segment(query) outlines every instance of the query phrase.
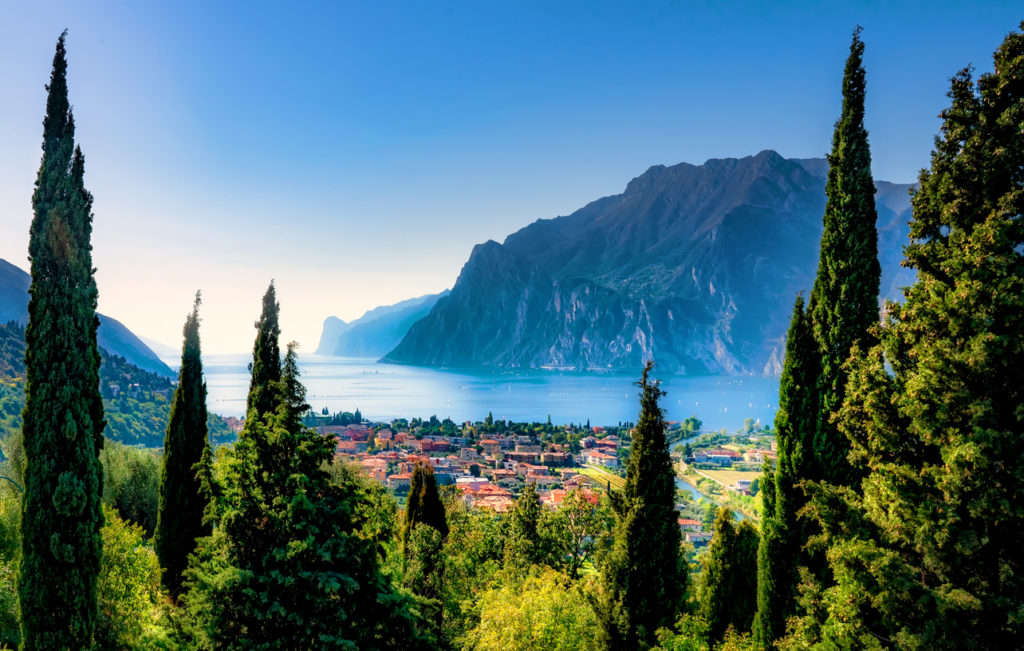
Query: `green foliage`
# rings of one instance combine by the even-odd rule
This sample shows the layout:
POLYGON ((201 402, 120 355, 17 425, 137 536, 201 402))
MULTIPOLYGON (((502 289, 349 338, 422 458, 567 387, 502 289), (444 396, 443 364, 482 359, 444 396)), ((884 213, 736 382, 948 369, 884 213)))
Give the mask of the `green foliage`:
POLYGON ((276 300, 276 291, 272 281, 263 298, 260 319, 256 322, 257 336, 253 351, 253 360, 250 364, 251 379, 249 392, 247 398, 247 415, 254 410, 257 419, 275 412, 280 401, 281 359, 278 339, 280 334, 279 317, 280 307, 276 300))
POLYGON ((148 538, 156 530, 158 513, 159 493, 160 459, 156 450, 123 445, 112 441, 107 441, 100 455, 104 473, 103 492, 103 503, 115 509, 122 520, 141 526, 148 538))
POLYGON ((764 493, 765 514, 761 526, 762 534, 758 552, 757 614, 754 622, 753 637, 759 649, 770 649, 773 642, 784 634, 786 618, 795 611, 797 566, 800 558, 800 549, 807 536, 807 528, 796 516, 806 501, 798 483, 812 474, 814 436, 816 427, 816 384, 818 372, 818 360, 809 315, 804 310, 803 297, 797 296, 787 338, 786 351, 780 383, 780 398, 775 424, 778 456, 775 471, 765 476, 764 493))
MULTIPOLYGON (((8 482, 1 482, 0 487, 0 648, 17 648, 20 641, 20 616, 18 607, 17 574, 21 553, 21 536, 20 531, 21 509, 21 492, 8 482)), ((8 457, 0 465, 0 473, 15 480, 20 484, 23 480, 16 464, 11 462, 10 455, 16 441, 20 441, 20 436, 14 441, 8 440, 4 442, 3 448, 8 457)))
POLYGON ((431 631, 434 635, 439 635, 443 613, 441 601, 444 567, 443 543, 449 531, 444 506, 439 496, 433 468, 428 464, 417 463, 412 474, 405 514, 405 525, 403 529, 404 575, 404 585, 421 599, 424 618, 432 624, 431 631))
POLYGON ((504 553, 504 566, 511 571, 519 573, 527 571, 530 566, 542 562, 546 556, 546 550, 540 535, 541 502, 534 483, 528 481, 505 520, 506 530, 504 553))
POLYGON ((203 379, 198 314, 201 296, 197 293, 192 312, 187 318, 183 330, 184 338, 178 384, 173 398, 164 446, 164 460, 160 480, 158 519, 154 544, 161 568, 163 585, 174 598, 181 594, 183 573, 188 563, 188 557, 195 549, 197 539, 213 532, 210 524, 203 519, 211 496, 203 485, 203 478, 211 471, 202 464, 211 462, 207 428, 206 387, 203 379))
POLYGON ((598 609, 603 644, 609 648, 644 648, 654 644, 656 630, 672 625, 677 616, 687 584, 687 568, 680 554, 681 536, 674 507, 675 475, 668 452, 663 415, 657 401, 664 394, 658 383, 648 379, 652 364, 648 362, 638 385, 641 390, 641 410, 634 435, 624 490, 611 494, 615 520, 614 542, 602 569, 598 609))
MULTIPOLYGON (((162 376, 139 369, 121 357, 100 349, 100 387, 107 424, 103 432, 106 439, 133 445, 152 447, 162 446, 169 418, 170 402, 168 398, 174 391, 171 382, 162 376)), ((21 430, 21 417, 25 402, 24 391, 24 329, 15 323, 0 325, 0 436, 9 436, 16 430, 21 430)), ((208 414, 207 427, 213 441, 227 441, 234 439, 234 434, 221 418, 213 414, 208 414)))
POLYGON ((416 526, 422 524, 433 528, 438 531, 442 539, 448 535, 448 528, 444 506, 440 498, 432 466, 428 464, 416 463, 410 481, 410 488, 406 506, 405 526, 403 536, 405 541, 416 526))
POLYGON ((712 646, 707 643, 708 631, 706 622, 698 616, 690 615, 683 615, 677 624, 674 630, 662 629, 658 635, 659 644, 651 651, 709 651, 713 648, 717 651, 751 651, 755 648, 749 634, 739 634, 733 629, 729 629, 720 643, 712 646))
POLYGON ((463 636, 479 622, 481 611, 481 604, 478 598, 501 571, 505 539, 502 519, 487 511, 467 508, 462 502, 449 504, 447 516, 450 529, 445 554, 443 597, 443 640, 450 642, 463 636))
POLYGON ((218 522, 212 536, 202 539, 186 575, 188 590, 181 598, 186 610, 184 634, 201 648, 379 648, 417 648, 430 641, 418 633, 416 614, 408 597, 394 589, 380 569, 382 550, 372 532, 376 524, 365 521, 364 492, 360 483, 332 481, 345 473, 329 473, 334 441, 302 426, 297 406, 304 405, 304 390, 298 380, 294 346, 289 347, 282 373, 281 362, 264 353, 276 347, 277 307, 269 290, 254 351, 254 375, 275 386, 254 385, 246 426, 232 450, 220 455, 211 476, 217 483, 212 514, 218 522), (260 400, 272 395, 278 401, 273 412, 259 415, 260 400))
POLYGON ((867 132, 864 126, 865 73, 862 64, 864 47, 858 26, 853 35, 842 84, 842 112, 835 126, 826 190, 827 197, 817 276, 810 297, 808 308, 819 350, 821 366, 817 384, 818 414, 814 445, 815 475, 807 478, 827 481, 839 485, 853 485, 859 477, 847 459, 849 444, 831 419, 838 410, 845 391, 846 372, 842 367, 855 341, 867 342, 871 326, 879 321, 878 296, 881 271, 877 256, 877 242, 875 194, 867 132))
POLYGON ((146 640, 160 635, 155 619, 156 611, 160 598, 160 569, 155 553, 146 543, 146 535, 141 527, 124 522, 112 508, 104 507, 106 523, 102 529, 103 543, 103 555, 98 583, 99 619, 96 635, 97 647, 105 649, 121 649, 152 648, 146 640))
POLYGON ((853 459, 866 474, 862 493, 820 486, 809 510, 822 524, 835 584, 807 592, 820 603, 795 629, 795 643, 842 647, 922 649, 1017 648, 1024 637, 1024 557, 1020 552, 1020 534, 1024 529, 1024 426, 1024 386, 1020 381, 1024 326, 1024 193, 1020 175, 1024 165, 1024 33, 1016 31, 1008 35, 994 56, 994 70, 974 83, 968 69, 954 77, 929 170, 923 171, 913 201, 914 217, 905 262, 919 274, 902 305, 889 305, 889 320, 879 330, 879 344, 855 350, 847 367, 850 380, 839 423, 853 446, 853 459))
POLYGON ((25 347, 24 330, 14 321, 6 323, 0 323, 0 378, 12 379, 17 378, 24 379, 25 372, 24 359, 25 347))
POLYGON ((607 551, 612 539, 611 533, 614 521, 608 498, 602 499, 578 489, 572 489, 557 508, 543 511, 539 523, 539 534, 548 555, 547 562, 572 580, 578 579, 580 571, 586 563, 591 563, 601 554, 607 551))
POLYGON ((738 527, 734 526, 732 513, 727 509, 719 509, 714 525, 711 545, 704 559, 704 565, 698 583, 700 614, 707 625, 707 639, 710 644, 715 644, 724 637, 729 627, 740 632, 749 632, 756 608, 756 594, 758 532, 749 521, 742 521, 738 527))
POLYGON ((546 569, 536 573, 510 577, 508 581, 499 583, 484 591, 479 597, 481 616, 479 623, 459 640, 458 648, 475 651, 595 651, 601 648, 593 633, 598 624, 596 615, 583 592, 563 575, 551 569, 546 569))
POLYGON ((767 649, 783 634, 786 618, 794 612, 798 566, 809 566, 815 574, 824 575, 825 560, 816 546, 803 543, 817 539, 821 531, 811 523, 796 518, 808 501, 800 482, 819 481, 838 486, 857 486, 864 472, 849 461, 850 442, 839 429, 836 417, 847 386, 847 369, 843 365, 853 347, 873 343, 872 326, 878 322, 878 293, 881 271, 877 256, 875 192, 867 133, 864 124, 865 75, 863 67, 864 46, 859 27, 854 31, 844 71, 841 114, 835 125, 826 191, 827 197, 817 276, 805 312, 798 296, 788 337, 786 359, 780 386, 780 408, 775 417, 779 454, 772 499, 774 512, 766 514, 759 558, 759 605, 753 635, 758 648, 767 649))
POLYGON ((20 642, 20 614, 18 602, 17 581, 18 559, 12 559, 6 556, 0 556, 0 648, 17 648, 20 642))
POLYGON ((27 466, 22 515, 22 553, 19 582, 23 647, 29 649, 91 648, 98 616, 96 582, 100 567, 102 514, 100 504, 102 473, 98 455, 103 443, 103 408, 99 388, 100 357, 97 346, 96 288, 91 257, 92 197, 84 188, 84 156, 74 145, 74 122, 68 105, 64 35, 57 41, 44 121, 43 153, 33 198, 34 217, 30 229, 31 284, 26 335, 26 401, 23 417, 24 444, 27 466))

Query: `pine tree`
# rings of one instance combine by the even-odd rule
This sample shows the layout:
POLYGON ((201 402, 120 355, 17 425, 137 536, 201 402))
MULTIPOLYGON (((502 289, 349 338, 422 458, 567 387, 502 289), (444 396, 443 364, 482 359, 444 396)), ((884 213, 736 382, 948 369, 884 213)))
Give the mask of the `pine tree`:
POLYGON ((18 585, 23 649, 90 648, 93 641, 98 614, 96 589, 101 555, 101 513, 102 471, 98 456, 103 442, 104 421, 98 374, 100 358, 96 340, 98 321, 96 314, 97 293, 91 258, 92 197, 84 187, 84 156, 74 145, 74 123, 67 98, 65 32, 57 42, 49 86, 43 138, 43 153, 33 198, 34 216, 30 231, 31 286, 26 333, 26 400, 23 416, 24 449, 26 461, 25 491, 22 504, 22 558, 18 585))
POLYGON ((831 544, 828 554, 836 584, 823 592, 825 619, 818 639, 804 637, 796 643, 819 643, 830 648, 1018 649, 1024 636, 1024 556, 1019 552, 1024 525, 1024 388, 1020 372, 1024 359, 1024 152, 1024 23, 1007 37, 994 55, 994 71, 973 82, 969 69, 955 75, 930 165, 913 197, 913 219, 905 263, 918 271, 902 305, 888 305, 889 319, 880 330, 880 343, 852 356, 847 397, 839 421, 866 476, 861 497, 849 489, 822 490, 812 504, 831 544))
POLYGON ((879 320, 878 299, 880 267, 877 257, 877 242, 875 194, 867 132, 864 125, 865 74, 862 61, 864 48, 859 27, 854 31, 843 79, 841 115, 835 126, 826 190, 827 197, 817 276, 809 299, 809 308, 821 361, 818 383, 818 419, 814 444, 815 474, 808 479, 822 480, 839 485, 853 485, 858 477, 847 460, 850 445, 831 420, 844 396, 846 376, 843 366, 855 341, 868 343, 869 329, 879 320))
POLYGON ((717 513, 713 529, 712 540, 699 581, 698 589, 701 615, 707 625, 708 643, 712 647, 723 638, 730 627, 738 633, 749 631, 756 607, 756 579, 758 532, 748 520, 734 527, 732 512, 723 506, 717 513))
POLYGON ((657 382, 650 381, 648 376, 654 364, 648 362, 639 381, 641 410, 632 441, 625 486, 620 494, 611 494, 615 518, 613 546, 602 568, 600 597, 597 605, 604 645, 610 649, 650 647, 655 641, 655 633, 659 628, 672 626, 678 613, 687 584, 687 568, 680 555, 681 534, 678 525, 678 515, 674 507, 675 477, 666 441, 664 419, 657 400, 664 394, 657 382))
POLYGON ((209 473, 207 466, 211 459, 207 428, 206 388, 202 373, 198 310, 200 303, 200 295, 197 291, 192 313, 187 317, 183 330, 183 347, 177 387, 173 397, 164 448, 164 460, 161 477, 157 527, 154 539, 154 547, 162 569, 162 583, 174 598, 182 592, 182 575, 188 563, 188 555, 194 551, 197 538, 210 535, 212 530, 209 523, 204 523, 204 514, 210 497, 203 485, 203 477, 209 473))
POLYGON ((280 335, 279 316, 280 307, 277 301, 274 283, 271 282, 262 300, 262 309, 260 319, 256 322, 257 334, 253 352, 253 360, 250 364, 251 379, 246 408, 248 419, 250 412, 254 411, 257 418, 274 413, 280 401, 281 357, 278 339, 280 335))
POLYGON ((796 515, 806 501, 798 483, 811 473, 817 402, 815 387, 818 375, 818 357, 809 317, 805 310, 802 296, 797 296, 786 343, 786 353, 780 381, 780 398, 775 420, 777 447, 777 465, 775 471, 765 474, 763 481, 764 516, 761 527, 762 533, 758 551, 757 614, 752 628, 756 647, 769 650, 775 641, 785 633, 785 621, 795 608, 797 568, 806 528, 796 515))

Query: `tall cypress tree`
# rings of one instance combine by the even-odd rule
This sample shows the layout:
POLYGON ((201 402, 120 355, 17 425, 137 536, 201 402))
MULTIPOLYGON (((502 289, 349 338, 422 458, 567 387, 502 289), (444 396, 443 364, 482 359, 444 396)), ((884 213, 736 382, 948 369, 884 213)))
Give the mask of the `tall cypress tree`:
POLYGON ((847 458, 850 444, 831 421, 844 396, 846 376, 843 366, 854 343, 861 340, 868 344, 869 328, 879 320, 878 299, 880 267, 877 257, 877 220, 868 136, 864 124, 865 76, 863 65, 863 46, 859 26, 854 32, 844 72, 841 115, 835 126, 826 190, 827 197, 817 276, 810 296, 809 307, 821 360, 818 388, 818 419, 814 444, 815 474, 812 478, 840 485, 853 485, 858 478, 847 458))
POLYGON ((657 382, 648 379, 654 363, 648 362, 638 384, 640 388, 641 410, 632 439, 625 486, 620 494, 611 494, 615 520, 613 546, 602 569, 600 598, 598 608, 603 644, 610 649, 650 647, 655 641, 655 632, 662 627, 671 627, 678 613, 687 582, 687 568, 680 556, 681 535, 674 503, 675 491, 675 476, 668 450, 663 413, 657 402, 664 393, 657 382))
POLYGON ((212 536, 203 539, 186 574, 189 590, 182 597, 199 647, 238 649, 263 648, 313 649, 352 648, 398 649, 417 648, 421 641, 402 596, 394 592, 379 567, 380 542, 360 533, 370 515, 356 503, 362 496, 357 485, 347 481, 333 484, 327 471, 334 449, 333 441, 302 425, 301 415, 307 410, 294 344, 289 345, 283 362, 265 353, 277 348, 277 302, 268 290, 254 348, 254 377, 260 378, 253 387, 245 427, 226 458, 216 500, 217 525, 212 536), (260 416, 253 393, 276 400, 271 411, 260 416))
POLYGON ((256 322, 257 336, 253 351, 253 359, 250 365, 251 379, 247 402, 247 419, 253 410, 258 418, 275 412, 280 401, 281 359, 279 344, 280 329, 279 322, 279 304, 277 303, 275 287, 272 280, 262 300, 262 309, 260 319, 256 322))
POLYGON ((445 510, 438 492, 436 480, 432 466, 428 464, 417 463, 414 468, 410 482, 410 490, 406 508, 404 541, 407 543, 409 535, 416 526, 423 524, 434 528, 440 533, 442 538, 446 537, 448 533, 448 528, 445 510))
POLYGON ((449 531, 445 509, 438 493, 435 475, 431 464, 417 463, 413 470, 405 516, 405 524, 403 532, 404 582, 421 600, 421 612, 430 630, 435 636, 440 634, 443 617, 443 607, 437 599, 441 596, 444 571, 444 558, 443 547, 449 531))
POLYGON ((775 419, 777 447, 777 465, 774 471, 764 476, 764 516, 761 526, 762 533, 758 551, 757 613, 754 621, 753 636, 758 649, 770 649, 775 641, 784 634, 786 618, 794 612, 796 591, 796 570, 805 528, 796 515, 806 501, 797 484, 810 473, 816 424, 818 357, 809 317, 805 311, 803 297, 797 296, 787 338, 785 359, 780 381, 779 407, 775 419))
POLYGON ((521 574, 527 572, 531 565, 541 562, 544 553, 540 530, 541 504, 535 482, 527 482, 506 519, 507 530, 504 553, 504 565, 521 574))
POLYGON ((1024 636, 1024 557, 1019 550, 1024 529, 1024 398, 1021 370, 1024 360, 1024 140, 1024 23, 995 51, 993 71, 974 82, 968 69, 954 77, 930 164, 913 199, 913 218, 905 262, 918 273, 902 305, 890 305, 888 322, 880 329, 880 343, 853 356, 847 397, 839 421, 866 473, 862 496, 848 490, 823 491, 819 512, 831 545, 828 556, 837 583, 822 594, 826 619, 818 629, 820 638, 797 641, 829 648, 1018 649, 1024 636))
POLYGON ((211 534, 211 527, 203 521, 209 497, 202 485, 203 464, 209 463, 210 457, 207 426, 206 388, 202 373, 198 312, 201 296, 197 291, 192 313, 187 317, 183 331, 184 338, 178 384, 173 397, 164 448, 164 462, 161 476, 158 520, 154 543, 156 553, 163 571, 162 582, 172 596, 177 597, 182 589, 182 574, 187 566, 188 555, 194 551, 197 539, 211 534))
POLYGON ((758 532, 748 520, 734 526, 732 512, 724 507, 718 511, 714 525, 712 540, 699 581, 700 612, 708 627, 708 646, 715 646, 731 626, 738 634, 749 630, 756 608, 756 576, 758 532))
POLYGON ((91 257, 92 197, 84 188, 84 156, 74 145, 74 124, 67 97, 65 34, 58 39, 49 86, 43 138, 43 154, 33 197, 34 218, 30 230, 31 285, 26 334, 26 404, 22 415, 26 464, 22 517, 23 551, 19 581, 22 638, 25 649, 91 648, 98 615, 96 586, 101 554, 101 513, 102 471, 98 456, 102 446, 103 410, 99 391, 96 302, 97 294, 91 257))

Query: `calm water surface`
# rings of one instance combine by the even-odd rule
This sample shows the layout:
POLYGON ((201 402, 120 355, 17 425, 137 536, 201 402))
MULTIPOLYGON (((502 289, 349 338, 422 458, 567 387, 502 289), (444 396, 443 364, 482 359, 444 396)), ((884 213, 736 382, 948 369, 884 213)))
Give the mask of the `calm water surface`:
MULTIPOLYGON (((435 416, 461 422, 483 420, 490 411, 496 419, 543 422, 550 416, 554 423, 584 423, 607 425, 636 420, 639 406, 635 376, 593 375, 539 371, 498 372, 459 372, 380 363, 370 359, 301 355, 300 366, 309 404, 319 412, 325 405, 330 412, 360 410, 364 417, 376 420, 435 416)), ((748 416, 768 424, 774 419, 778 390, 778 378, 735 377, 668 377, 662 378, 666 396, 660 401, 670 420, 681 420, 694 414, 703 421, 705 428, 737 430, 748 416)), ((208 355, 203 357, 209 408, 220 415, 242 417, 249 380, 249 355, 208 355)), ((165 360, 175 368, 179 360, 165 360)))

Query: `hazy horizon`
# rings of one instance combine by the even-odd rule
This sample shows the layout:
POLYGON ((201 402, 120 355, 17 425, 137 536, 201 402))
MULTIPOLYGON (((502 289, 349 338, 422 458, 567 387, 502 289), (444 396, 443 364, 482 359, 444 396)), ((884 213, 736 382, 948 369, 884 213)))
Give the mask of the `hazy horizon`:
POLYGON ((371 308, 450 288, 475 243, 504 237, 537 219, 568 214, 597 198, 617 193, 651 165, 747 156, 771 148, 788 157, 820 157, 828 150, 839 109, 842 69, 854 24, 864 25, 868 126, 876 179, 907 183, 927 164, 950 76, 971 63, 984 73, 1002 37, 1020 24, 1019 6, 1007 2, 874 4, 864 8, 745 2, 685 6, 681 3, 517 3, 513 5, 377 3, 370 7, 301 3, 216 6, 190 1, 169 6, 70 2, 5 4, 0 29, 4 102, 0 104, 0 256, 25 270, 31 193, 39 161, 45 90, 57 36, 68 27, 69 84, 79 140, 86 156, 86 184, 95 197, 94 253, 101 310, 150 340, 176 347, 196 289, 203 290, 202 345, 211 354, 249 351, 264 289, 273 277, 279 292, 283 340, 298 340, 307 354, 314 351, 326 316, 352 321, 371 308))

